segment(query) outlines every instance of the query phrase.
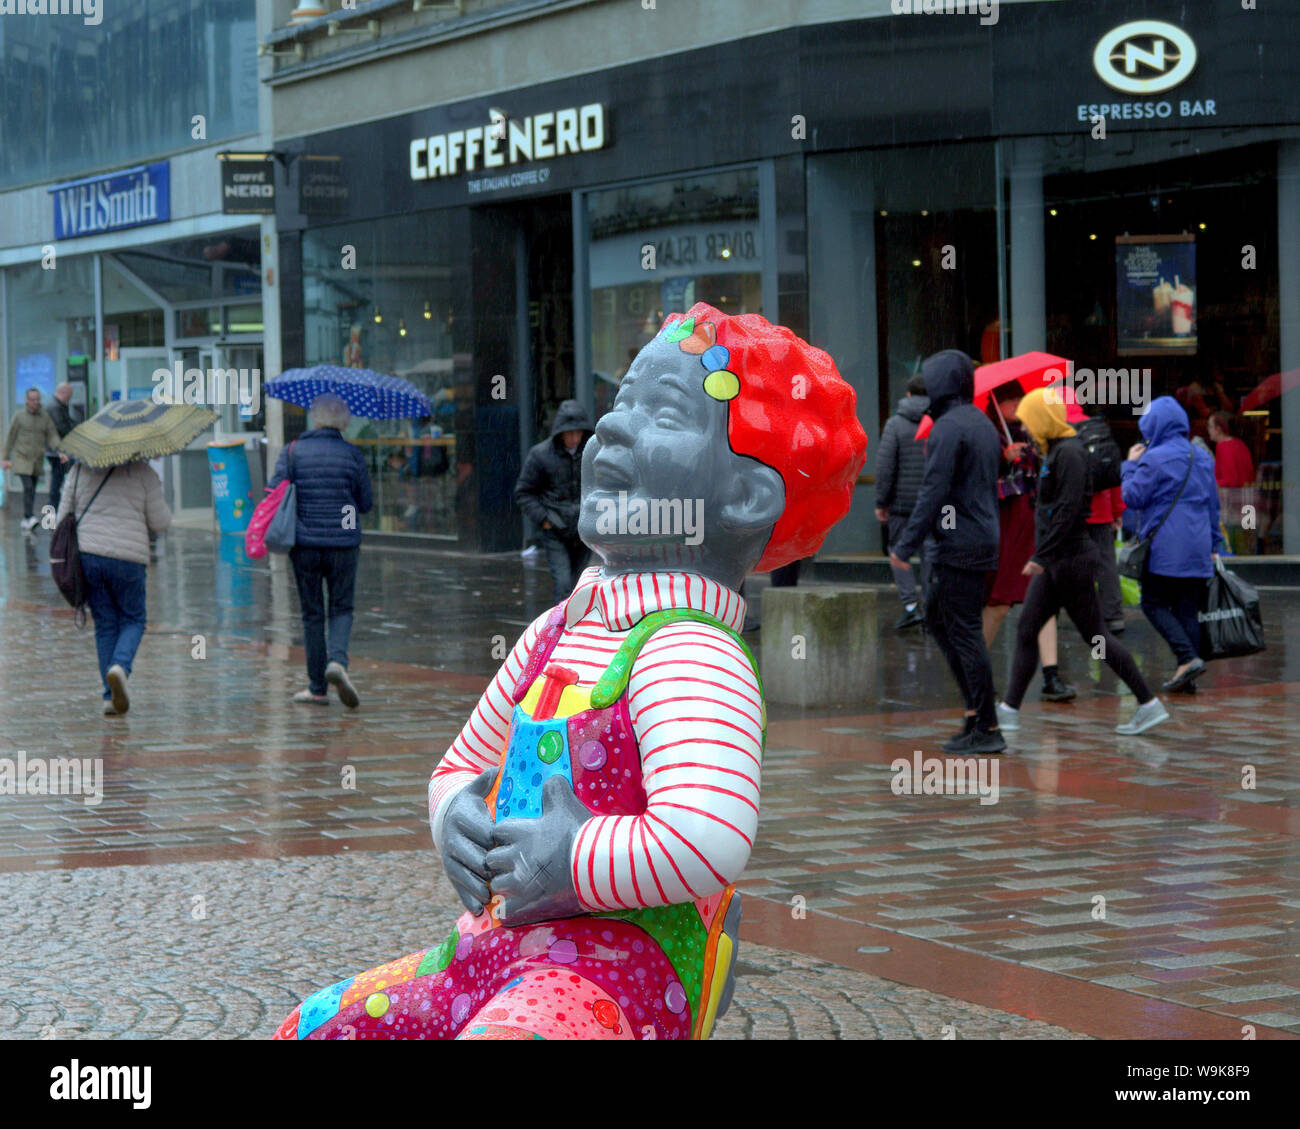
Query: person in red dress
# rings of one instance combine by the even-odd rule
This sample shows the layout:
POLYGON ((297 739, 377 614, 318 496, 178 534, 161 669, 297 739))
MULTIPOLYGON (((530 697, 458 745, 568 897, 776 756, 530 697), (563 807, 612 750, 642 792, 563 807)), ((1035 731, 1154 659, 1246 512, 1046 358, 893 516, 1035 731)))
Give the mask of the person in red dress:
MULTIPOLYGON (((1030 578, 1022 572, 1034 550, 1034 503, 1039 465, 1036 449, 1015 413, 1023 394, 1017 383, 996 391, 990 407, 1003 417, 998 431, 1012 440, 1003 449, 1002 473, 999 479, 999 519, 1001 536, 997 571, 992 575, 983 616, 983 633, 986 645, 991 647, 1012 606, 1023 603, 1030 578)), ((1057 621, 1054 617, 1045 624, 1038 637, 1040 659, 1043 671, 1043 699, 1049 701, 1069 701, 1077 696, 1076 690, 1061 679, 1058 666, 1057 621)))

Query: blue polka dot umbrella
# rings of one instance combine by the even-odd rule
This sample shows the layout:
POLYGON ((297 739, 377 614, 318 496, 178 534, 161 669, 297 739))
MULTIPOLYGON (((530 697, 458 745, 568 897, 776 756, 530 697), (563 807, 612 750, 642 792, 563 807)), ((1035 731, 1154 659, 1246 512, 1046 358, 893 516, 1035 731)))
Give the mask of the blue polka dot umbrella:
POLYGON ((322 394, 331 393, 343 399, 354 416, 372 419, 416 419, 433 414, 431 402, 408 380, 366 369, 356 369, 327 364, 311 367, 286 370, 268 382, 264 388, 268 395, 309 409, 314 400, 322 394))

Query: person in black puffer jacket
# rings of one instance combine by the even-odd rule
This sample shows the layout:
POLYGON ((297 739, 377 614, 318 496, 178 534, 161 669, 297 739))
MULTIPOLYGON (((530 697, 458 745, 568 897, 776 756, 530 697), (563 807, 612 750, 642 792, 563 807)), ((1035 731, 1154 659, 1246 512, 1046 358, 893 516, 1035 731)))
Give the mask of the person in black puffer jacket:
POLYGON ((1011 678, 998 714, 1002 729, 1019 730, 1019 707, 1038 661, 1038 636, 1046 622, 1064 607, 1088 647, 1102 646, 1101 659, 1123 680, 1137 699, 1138 709, 1131 720, 1116 727, 1118 733, 1134 736, 1168 719, 1169 714, 1152 693, 1132 657, 1110 631, 1103 618, 1095 585, 1101 566, 1097 548, 1087 529, 1092 490, 1088 453, 1067 421, 1065 403, 1059 389, 1037 389, 1025 394, 1016 411, 1044 455, 1037 494, 1034 551, 1022 571, 1031 578, 1018 622, 1011 678))
POLYGON ((915 508, 896 545, 891 546, 891 567, 909 569, 907 561, 928 535, 936 541, 931 583, 925 597, 926 625, 944 654, 964 700, 966 717, 964 731, 941 747, 945 753, 962 754, 1000 753, 1007 747, 998 727, 991 662, 981 629, 987 572, 997 566, 999 545, 997 486, 1002 444, 992 422, 973 404, 974 366, 969 356, 957 350, 945 350, 926 359, 922 366, 934 425, 928 438, 925 474, 915 508))
MULTIPOLYGON (((875 473, 876 499, 875 516, 879 522, 887 524, 889 545, 893 546, 899 538, 914 508, 924 475, 925 463, 925 443, 915 439, 916 429, 929 406, 924 377, 919 371, 908 382, 907 395, 899 401, 897 413, 887 421, 882 431, 875 473)), ((894 579, 905 612, 895 626, 900 631, 923 624, 917 580, 913 570, 895 569, 894 579)), ((920 591, 927 585, 932 543, 928 538, 922 547, 920 591)))
POLYGON ((543 547, 553 581, 553 602, 559 604, 571 593, 589 558, 589 551, 578 535, 578 517, 581 501, 581 467, 584 448, 594 429, 588 413, 578 400, 565 400, 559 406, 552 425, 551 437, 530 449, 515 486, 514 497, 522 512, 542 530, 543 547))
POLYGON ((296 701, 328 705, 327 684, 334 685, 343 704, 354 709, 360 701, 348 674, 347 648, 353 619, 353 597, 362 535, 358 518, 373 507, 372 486, 363 453, 340 434, 350 420, 349 408, 340 397, 328 393, 316 398, 311 407, 311 422, 315 425, 282 451, 268 490, 288 478, 295 484, 297 500, 296 544, 290 552, 303 620, 309 688, 294 695, 296 701), (324 588, 329 589, 327 611, 324 588))

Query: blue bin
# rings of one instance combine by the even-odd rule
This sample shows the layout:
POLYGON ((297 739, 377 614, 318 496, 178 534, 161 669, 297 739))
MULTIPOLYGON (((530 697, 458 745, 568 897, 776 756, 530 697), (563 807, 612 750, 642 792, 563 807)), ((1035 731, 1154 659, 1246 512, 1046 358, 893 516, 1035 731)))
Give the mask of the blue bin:
POLYGON ((249 525, 254 507, 251 495, 251 480, 247 452, 242 439, 209 441, 207 446, 213 498, 219 527, 222 534, 243 534, 249 525))

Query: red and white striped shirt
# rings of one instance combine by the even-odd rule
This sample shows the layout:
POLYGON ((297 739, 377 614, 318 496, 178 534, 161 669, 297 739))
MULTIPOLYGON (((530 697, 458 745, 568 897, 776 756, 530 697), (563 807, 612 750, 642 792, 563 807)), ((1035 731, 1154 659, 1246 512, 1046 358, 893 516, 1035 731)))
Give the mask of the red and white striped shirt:
MULTIPOLYGON (((571 861, 573 882, 583 906, 593 911, 672 904, 709 896, 737 879, 748 860, 758 822, 763 712, 756 676, 745 653, 732 636, 708 624, 681 622, 659 629, 642 648, 633 665, 628 686, 628 706, 641 758, 648 809, 638 816, 593 816, 576 835, 571 861)), ((704 611, 739 632, 746 606, 737 592, 697 574, 678 572, 632 573, 602 579, 596 567, 585 571, 568 602, 565 626, 550 660, 578 673, 580 686, 594 686, 632 627, 650 613, 671 607, 704 611)), ((513 708, 510 694, 550 612, 527 627, 429 780, 429 812, 436 842, 450 798, 484 770, 498 765, 513 708)))

